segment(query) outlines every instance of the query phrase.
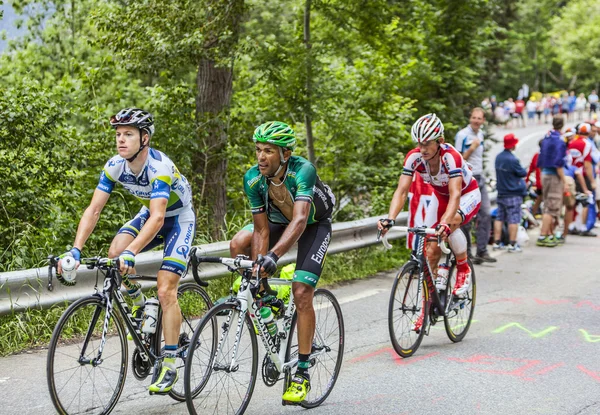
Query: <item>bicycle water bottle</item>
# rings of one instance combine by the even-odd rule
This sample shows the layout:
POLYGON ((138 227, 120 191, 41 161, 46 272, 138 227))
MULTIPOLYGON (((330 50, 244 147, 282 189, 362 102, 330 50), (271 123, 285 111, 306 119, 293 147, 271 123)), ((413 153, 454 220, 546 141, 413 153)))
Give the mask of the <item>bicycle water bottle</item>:
POLYGON ((437 274, 438 274, 436 281, 436 288, 439 290, 445 290, 447 286, 447 282, 449 274, 449 266, 445 263, 443 263, 439 265, 437 274))
POLYGON ((146 300, 144 307, 144 312, 142 326, 141 330, 145 333, 150 334, 154 334, 156 330, 159 302, 157 298, 151 297, 146 300))
POLYGON ((60 259, 62 270, 62 277, 65 281, 70 282, 74 282, 76 277, 76 260, 72 256, 68 255, 60 259))
POLYGON ((271 337, 275 337, 277 333, 277 325, 273 318, 273 314, 270 308, 268 307, 262 307, 259 311, 263 322, 264 322, 267 327, 268 331, 271 336, 271 337))

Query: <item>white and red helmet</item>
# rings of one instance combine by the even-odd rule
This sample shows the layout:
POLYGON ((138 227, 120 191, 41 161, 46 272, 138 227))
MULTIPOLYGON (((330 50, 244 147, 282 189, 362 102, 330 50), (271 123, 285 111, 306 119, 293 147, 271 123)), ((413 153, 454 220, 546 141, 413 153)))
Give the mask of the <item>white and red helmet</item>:
POLYGON ((413 125, 411 131, 412 140, 418 143, 423 143, 429 141, 436 140, 443 136, 444 131, 444 127, 440 119, 434 113, 430 113, 419 118, 413 125))

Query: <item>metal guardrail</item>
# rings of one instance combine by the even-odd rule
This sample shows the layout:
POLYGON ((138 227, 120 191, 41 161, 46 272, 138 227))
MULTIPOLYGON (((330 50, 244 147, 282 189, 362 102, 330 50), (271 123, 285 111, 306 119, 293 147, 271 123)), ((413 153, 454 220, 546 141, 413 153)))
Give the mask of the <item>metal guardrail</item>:
MULTIPOLYGON (((82 266, 77 273, 77 284, 73 287, 67 287, 60 284, 56 278, 53 279, 54 291, 48 291, 48 267, 38 268, 19 271, 0 273, 0 316, 13 312, 19 312, 32 308, 47 308, 55 304, 73 301, 93 293, 96 282, 97 270, 89 270, 82 266)), ((380 216, 349 222, 333 223, 332 239, 327 254, 333 254, 365 247, 375 244, 377 231, 376 223, 380 216)), ((162 251, 153 251, 136 255, 136 270, 139 275, 155 276, 162 262, 162 251)), ((215 243, 198 246, 198 254, 208 256, 229 256, 229 241, 215 243)), ((226 268, 218 264, 203 264, 200 274, 201 278, 209 280, 230 274, 226 268)), ((280 259, 279 264, 283 265, 294 261, 296 257, 296 247, 280 259)), ((406 225, 408 213, 402 213, 398 216, 397 225, 406 225)), ((388 239, 398 239, 405 236, 405 233, 391 231, 388 239)), ((141 280, 143 289, 147 289, 156 285, 155 281, 141 280)), ((191 275, 183 277, 182 281, 194 281, 191 275)), ((103 281, 100 274, 98 282, 100 288, 103 281)))
MULTIPOLYGON (((97 271, 80 268, 77 272, 77 285, 73 287, 64 286, 54 277, 54 291, 48 291, 48 267, 0 273, 0 315, 18 312, 33 308, 47 308, 55 304, 71 302, 93 293, 97 271)), ((377 229, 376 224, 380 216, 349 222, 333 223, 332 238, 327 254, 334 254, 370 246, 377 243, 376 239, 377 229)), ((136 270, 139 275, 150 276, 156 276, 162 262, 162 251, 154 251, 146 253, 142 253, 136 256, 136 270)), ((198 254, 206 256, 229 256, 229 241, 215 243, 198 246, 198 254)), ((218 264, 203 264, 200 274, 201 278, 208 280, 230 274, 226 268, 218 264)), ((293 262, 296 257, 296 246, 283 256, 278 263, 282 265, 293 262)), ((405 233, 391 230, 388 234, 388 240, 399 239, 406 236, 405 233)), ((397 217, 396 225, 407 225, 408 213, 404 212, 397 217)), ((140 280, 143 290, 156 286, 154 281, 140 280)), ((489 193, 491 203, 495 206, 496 196, 496 191, 489 193)), ((181 282, 194 281, 190 275, 183 278, 181 282)), ((102 280, 99 276, 98 284, 102 285, 102 280)))

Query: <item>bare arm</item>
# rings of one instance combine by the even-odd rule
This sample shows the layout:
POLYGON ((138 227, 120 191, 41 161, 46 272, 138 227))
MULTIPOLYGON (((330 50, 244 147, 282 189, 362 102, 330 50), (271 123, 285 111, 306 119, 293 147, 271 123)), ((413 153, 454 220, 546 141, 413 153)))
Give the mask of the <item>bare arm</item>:
POLYGON ((110 194, 96 188, 89 206, 84 212, 80 220, 77 231, 74 244, 73 246, 81 251, 87 240, 92 233, 97 223, 101 213, 109 198, 110 194))
POLYGON ((165 198, 154 198, 156 199, 151 199, 149 208, 150 212, 150 216, 142 228, 138 235, 126 249, 137 255, 147 244, 151 242, 163 226, 168 200, 165 198))
POLYGON ((311 204, 303 200, 299 200, 294 203, 293 216, 292 220, 286 228, 280 239, 271 251, 280 257, 286 253, 300 237, 303 233, 306 227, 310 210, 311 204))
POLYGON ((579 171, 575 172, 576 178, 582 189, 584 193, 588 193, 589 191, 585 182, 585 180, 582 173, 579 171))
POLYGON ((267 214, 265 213, 253 214, 254 230, 252 238, 251 249, 252 247, 251 255, 252 259, 256 261, 258 254, 265 255, 268 249, 270 233, 268 222, 267 214))

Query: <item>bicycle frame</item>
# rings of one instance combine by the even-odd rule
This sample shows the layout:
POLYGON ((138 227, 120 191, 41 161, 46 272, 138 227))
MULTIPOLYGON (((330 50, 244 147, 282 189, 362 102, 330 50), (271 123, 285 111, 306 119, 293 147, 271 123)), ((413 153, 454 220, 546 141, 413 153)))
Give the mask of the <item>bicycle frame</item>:
MULTIPOLYGON (((431 299, 435 307, 434 309, 434 313, 439 316, 447 315, 451 302, 447 300, 449 296, 446 292, 442 297, 438 292, 434 283, 431 270, 425 254, 425 249, 426 237, 418 233, 415 233, 415 243, 416 247, 411 253, 411 261, 417 264, 419 272, 419 280, 417 298, 419 298, 423 285, 423 281, 425 281, 428 287, 427 300, 431 299)), ((449 263, 452 259, 453 255, 451 251, 446 256, 446 262, 449 263)))
MULTIPOLYGON (((259 312, 259 307, 253 296, 251 284, 248 277, 243 276, 241 286, 236 298, 233 300, 239 305, 239 312, 236 331, 236 337, 235 344, 233 349, 230 370, 234 370, 241 333, 247 311, 254 325, 259 331, 259 335, 268 354, 271 360, 279 372, 287 371, 297 365, 297 359, 295 359, 285 362, 285 356, 290 338, 289 334, 295 309, 295 305, 293 297, 293 293, 290 293, 290 300, 283 317, 283 331, 278 331, 274 340, 269 333, 268 329, 259 312)), ((291 281, 283 279, 269 279, 269 283, 275 285, 291 285, 291 281)), ((224 331, 221 335, 215 355, 219 354, 225 335, 224 331)), ((227 320, 226 325, 230 324, 231 314, 227 320)))
MULTIPOLYGON (((91 338, 93 330, 98 320, 101 310, 99 307, 95 312, 84 341, 79 360, 79 364, 89 364, 96 366, 102 363, 102 355, 105 344, 108 327, 111 318, 116 318, 113 314, 113 307, 112 303, 114 299, 118 311, 121 315, 132 337, 141 358, 145 362, 149 361, 152 365, 159 357, 152 352, 153 346, 148 347, 142 339, 142 334, 141 330, 134 321, 133 317, 123 295, 119 289, 118 276, 118 272, 113 268, 109 268, 105 277, 102 292, 98 292, 94 295, 101 297, 105 305, 106 309, 101 341, 97 356, 91 360, 84 358, 88 343, 91 338)), ((161 318, 162 310, 159 309, 159 314, 158 318, 161 318)), ((156 336, 155 332, 152 336, 156 336)))

